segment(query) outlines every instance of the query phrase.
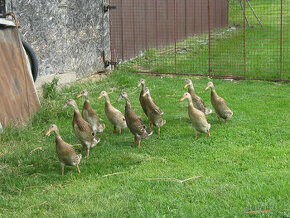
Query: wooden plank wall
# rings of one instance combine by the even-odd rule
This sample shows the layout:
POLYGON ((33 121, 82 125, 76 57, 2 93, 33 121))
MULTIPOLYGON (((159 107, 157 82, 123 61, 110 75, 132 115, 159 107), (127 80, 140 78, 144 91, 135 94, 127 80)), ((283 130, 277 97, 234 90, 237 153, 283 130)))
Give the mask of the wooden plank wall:
POLYGON ((18 30, 14 27, 0 27, 0 121, 3 127, 9 124, 16 124, 19 122, 23 122, 28 120, 39 107, 39 102, 34 86, 32 78, 28 69, 25 54, 18 34, 18 30))
MULTIPOLYGON (((110 2, 118 8, 110 11, 111 27, 111 47, 113 51, 113 61, 126 61, 139 55, 148 48, 159 48, 174 43, 174 21, 175 9, 176 11, 176 31, 177 41, 181 41, 196 34, 204 33, 208 31, 208 0, 115 0, 110 2)), ((212 29, 224 27, 228 25, 228 0, 209 0, 210 4, 210 20, 212 29)))

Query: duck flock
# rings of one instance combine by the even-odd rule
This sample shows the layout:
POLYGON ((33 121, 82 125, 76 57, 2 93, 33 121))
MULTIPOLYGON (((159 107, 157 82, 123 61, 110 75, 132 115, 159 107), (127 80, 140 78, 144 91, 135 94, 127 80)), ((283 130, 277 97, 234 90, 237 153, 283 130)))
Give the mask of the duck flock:
MULTIPOLYGON (((139 149, 141 146, 141 139, 144 139, 153 134, 153 126, 157 127, 157 134, 160 135, 160 129, 167 122, 162 117, 163 113, 157 105, 151 96, 150 91, 145 84, 145 80, 141 79, 139 82, 138 87, 142 86, 139 98, 141 106, 149 121, 149 129, 147 129, 141 117, 133 111, 128 94, 124 91, 122 91, 118 99, 119 102, 122 98, 126 101, 124 115, 111 104, 108 94, 105 90, 101 92, 97 99, 105 98, 105 113, 108 119, 114 126, 114 132, 122 133, 122 130, 128 127, 130 131, 134 136, 135 143, 138 144, 139 149)), ((97 133, 103 132, 105 128, 105 124, 101 124, 98 116, 91 106, 87 90, 83 90, 75 97, 78 98, 82 96, 86 99, 85 100, 81 114, 75 100, 69 98, 65 103, 64 108, 71 106, 74 108, 73 127, 75 134, 83 146, 83 150, 87 152, 87 158, 90 154, 90 148, 94 147, 100 142, 100 138, 97 137, 97 133)), ((188 87, 188 93, 187 91, 179 101, 188 100, 188 113, 190 120, 191 120, 195 138, 197 138, 197 133, 207 133, 209 138, 211 125, 207 122, 206 115, 212 113, 212 110, 206 107, 202 99, 195 93, 192 81, 189 79, 185 82, 184 88, 188 87)), ((77 168, 77 172, 80 173, 79 165, 82 157, 82 155, 76 153, 74 146, 67 143, 61 138, 58 128, 55 124, 51 124, 45 135, 50 135, 51 132, 55 132, 56 138, 56 151, 61 165, 62 175, 64 175, 64 165, 74 166, 77 168)), ((212 82, 209 82, 204 90, 211 88, 211 102, 219 120, 223 119, 226 121, 232 117, 233 113, 227 105, 224 99, 217 95, 215 88, 212 82)))

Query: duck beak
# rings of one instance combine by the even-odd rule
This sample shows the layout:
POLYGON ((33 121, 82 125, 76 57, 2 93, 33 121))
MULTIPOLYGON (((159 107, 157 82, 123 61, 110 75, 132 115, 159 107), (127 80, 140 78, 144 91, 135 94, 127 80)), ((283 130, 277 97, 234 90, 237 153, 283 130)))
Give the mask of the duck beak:
POLYGON ((139 82, 138 85, 139 88, 141 86, 141 82, 139 82))
POLYGON ((50 128, 45 134, 45 136, 49 136, 51 132, 50 128))
POLYGON ((97 98, 97 100, 101 99, 102 95, 100 94, 97 98))
POLYGON ((76 98, 80 98, 83 94, 82 95, 81 93, 77 95, 76 98))
POLYGON ((180 100, 180 102, 184 100, 186 97, 184 95, 180 100))
POLYGON ((186 83, 183 88, 185 88, 190 84, 186 83))
POLYGON ((210 86, 206 86, 205 90, 207 90, 209 87, 210 86))

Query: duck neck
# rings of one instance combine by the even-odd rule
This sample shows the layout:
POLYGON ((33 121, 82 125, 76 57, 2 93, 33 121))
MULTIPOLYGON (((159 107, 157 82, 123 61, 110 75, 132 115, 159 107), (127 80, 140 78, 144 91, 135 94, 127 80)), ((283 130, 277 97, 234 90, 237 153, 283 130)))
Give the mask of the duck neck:
POLYGON ((104 95, 106 105, 107 104, 111 104, 110 101, 109 96, 108 95, 104 95))
POLYGON ((89 96, 88 95, 84 95, 85 99, 85 101, 89 103, 89 96))
POLYGON ((214 86, 212 87, 211 88, 211 95, 213 96, 217 96, 217 94, 214 86))
POLYGON ((188 103, 189 105, 193 105, 193 103, 192 98, 188 98, 188 103))
POLYGON ((151 98, 151 94, 150 93, 146 93, 145 98, 146 96, 149 100, 151 98))
POLYGON ((79 110, 79 109, 77 105, 73 104, 72 106, 73 106, 75 114, 76 113, 80 113, 79 110))
POLYGON ((188 89, 188 93, 193 94, 195 94, 195 92, 194 88, 192 84, 190 84, 188 89))
POLYGON ((62 138, 61 137, 58 129, 55 130, 56 137, 56 141, 62 141, 62 138))
POLYGON ((146 87, 145 83, 140 84, 142 85, 142 91, 145 92, 146 87))
POLYGON ((125 109, 128 110, 126 109, 131 109, 131 107, 130 100, 127 98, 125 98, 126 102, 125 109))

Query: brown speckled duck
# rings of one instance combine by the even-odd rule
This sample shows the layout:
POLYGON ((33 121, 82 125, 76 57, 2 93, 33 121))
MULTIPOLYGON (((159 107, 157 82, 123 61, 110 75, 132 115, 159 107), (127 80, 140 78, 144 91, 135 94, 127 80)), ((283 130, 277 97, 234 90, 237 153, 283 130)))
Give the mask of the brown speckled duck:
POLYGON ((214 85, 212 82, 208 82, 208 83, 205 89, 206 90, 209 88, 211 88, 211 101, 212 105, 214 108, 218 118, 220 121, 220 118, 224 119, 226 121, 232 117, 233 113, 227 105, 224 99, 217 95, 214 85))
POLYGON ((100 140, 99 138, 95 138, 93 133, 92 128, 89 123, 84 120, 81 115, 77 105, 75 101, 72 99, 68 99, 65 104, 64 107, 71 106, 74 108, 74 112, 73 123, 72 121, 74 131, 76 136, 80 141, 84 148, 85 149, 86 147, 87 151, 87 157, 89 156, 90 152, 90 148, 94 147, 100 140))
POLYGON ((189 86, 188 89, 188 93, 191 95, 194 107, 199 110, 201 111, 207 115, 212 113, 212 110, 205 107, 205 105, 202 99, 197 95, 196 95, 192 81, 190 79, 186 79, 186 84, 184 86, 185 89, 188 85, 189 86))
POLYGON ((97 114, 92 108, 90 102, 89 103, 89 98, 87 90, 83 90, 75 97, 78 98, 84 95, 85 99, 85 100, 82 111, 82 115, 84 119, 85 120, 90 124, 94 133, 95 136, 97 132, 98 133, 103 132, 105 128, 105 124, 100 124, 98 115, 97 114))
POLYGON ((59 131, 56 125, 55 124, 51 124, 53 125, 50 125, 48 130, 45 135, 47 136, 50 135, 51 132, 55 132, 56 136, 56 151, 61 164, 62 175, 64 175, 64 167, 65 165, 74 166, 77 168, 77 172, 80 173, 80 169, 79 166, 82 156, 81 154, 77 154, 73 146, 65 142, 61 137, 59 133, 59 131))
POLYGON ((123 114, 118 110, 114 107, 113 107, 111 103, 108 95, 106 91, 102 91, 98 97, 97 99, 99 99, 103 97, 105 98, 105 111, 106 115, 109 120, 114 126, 114 131, 115 133, 117 128, 119 132, 120 135, 122 131, 123 128, 124 130, 127 126, 125 118, 123 114))
POLYGON ((190 94, 188 93, 184 93, 183 97, 179 100, 182 101, 185 99, 188 99, 188 113, 189 117, 191 120, 192 124, 195 134, 195 138, 197 138, 197 134, 198 132, 203 133, 207 132, 209 137, 210 135, 210 128, 211 126, 207 121, 205 114, 201 111, 195 108, 193 105, 192 99, 190 94))
POLYGON ((124 98, 126 102, 125 109, 125 117, 127 125, 133 135, 134 135, 135 143, 138 143, 138 148, 142 147, 141 146, 141 139, 145 139, 146 138, 152 134, 152 132, 148 133, 147 131, 144 123, 140 116, 139 116, 132 110, 129 98, 126 92, 124 90, 120 95, 118 99, 119 102, 122 99, 120 98, 124 98))
POLYGON ((147 87, 143 95, 147 97, 148 99, 146 103, 147 113, 149 119, 149 123, 150 131, 152 131, 152 125, 156 126, 158 128, 157 132, 159 136, 160 134, 160 129, 166 122, 166 120, 162 119, 162 115, 164 114, 160 109, 155 103, 150 94, 150 91, 147 87))
POLYGON ((142 84, 142 87, 139 98, 140 103, 143 110, 146 116, 148 116, 147 113, 147 109, 146 105, 148 101, 148 97, 145 95, 144 95, 146 87, 145 85, 145 81, 144 79, 140 79, 139 84, 138 82, 138 86, 139 88, 142 84))

